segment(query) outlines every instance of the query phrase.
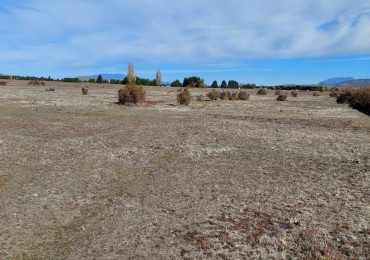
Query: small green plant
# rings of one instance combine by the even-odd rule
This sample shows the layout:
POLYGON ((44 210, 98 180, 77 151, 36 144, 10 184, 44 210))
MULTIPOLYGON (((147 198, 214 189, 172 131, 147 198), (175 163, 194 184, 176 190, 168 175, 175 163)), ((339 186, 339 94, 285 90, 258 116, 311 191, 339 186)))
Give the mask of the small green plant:
POLYGON ((238 94, 238 99, 241 100, 245 101, 249 100, 250 94, 245 91, 240 91, 238 94))
POLYGON ((88 93, 88 86, 83 87, 81 89, 82 95, 87 95, 88 93))
POLYGON ((297 97, 298 95, 299 94, 295 91, 292 91, 291 93, 292 97, 297 97))
POLYGON ((131 85, 126 85, 126 86, 118 90, 118 103, 121 104, 125 105, 134 104, 138 104, 144 102, 146 98, 146 93, 145 89, 141 86, 131 85))
POLYGON ((280 94, 277 98, 278 101, 286 101, 287 99, 287 95, 285 94, 280 94))
POLYGON ((257 95, 267 95, 269 92, 266 88, 262 88, 257 91, 257 95))
POLYGON ((207 93, 207 97, 211 100, 216 100, 220 98, 220 93, 217 91, 213 89, 211 92, 207 93))
POLYGON ((177 100, 178 104, 183 105, 184 105, 188 106, 190 103, 192 99, 192 97, 190 91, 188 87, 187 87, 182 90, 181 90, 177 96, 177 100))

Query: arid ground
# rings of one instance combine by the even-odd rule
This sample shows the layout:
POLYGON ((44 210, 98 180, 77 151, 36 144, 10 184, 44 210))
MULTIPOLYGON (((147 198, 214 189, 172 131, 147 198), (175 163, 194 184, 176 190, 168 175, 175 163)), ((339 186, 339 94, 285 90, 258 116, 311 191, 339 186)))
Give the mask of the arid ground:
POLYGON ((196 97, 208 90, 200 89, 191 90, 195 100, 187 107, 176 106, 176 88, 147 88, 148 103, 141 106, 122 106, 116 104, 119 85, 89 84, 89 93, 85 96, 81 94, 81 87, 85 85, 47 82, 45 86, 28 86, 26 81, 9 81, 7 86, 0 86, 0 258, 5 259, 308 259, 370 259, 370 117, 338 103, 325 92, 316 97, 309 92, 299 92, 297 99, 289 96, 287 101, 280 103, 272 92, 265 96, 257 96, 252 89, 250 101, 197 101, 196 97), (44 91, 51 86, 56 91, 44 91))

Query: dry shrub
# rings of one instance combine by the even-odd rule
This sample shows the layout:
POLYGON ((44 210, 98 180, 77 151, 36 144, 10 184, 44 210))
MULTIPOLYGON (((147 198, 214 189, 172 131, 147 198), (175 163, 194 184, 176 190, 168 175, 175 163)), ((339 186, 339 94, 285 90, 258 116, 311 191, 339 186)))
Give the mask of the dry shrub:
POLYGON ((241 100, 245 101, 249 100, 250 94, 245 91, 240 91, 238 94, 238 99, 241 100))
POLYGON ((46 89, 44 90, 46 91, 55 91, 55 88, 48 88, 46 89))
POLYGON ((216 99, 220 98, 220 93, 218 91, 214 90, 210 91, 212 92, 207 93, 207 97, 211 100, 218 100, 216 99))
POLYGON ((203 102, 204 100, 204 96, 205 95, 201 94, 197 96, 197 101, 203 102))
POLYGON ((229 100, 234 100, 232 101, 238 100, 238 93, 234 93, 228 92, 228 96, 229 100))
POLYGON ((365 87, 367 88, 357 89, 347 89, 342 91, 337 98, 337 103, 348 103, 350 107, 351 107, 360 111, 361 112, 365 113, 366 115, 370 115, 370 87, 365 87))
POLYGON ((130 104, 138 104, 144 102, 146 98, 146 93, 145 89, 141 86, 132 85, 128 85, 118 90, 118 103, 123 105, 130 104))
POLYGON ((330 92, 329 96, 332 97, 338 97, 339 95, 339 91, 335 90, 334 90, 330 92))
POLYGON ((317 92, 313 92, 313 94, 311 95, 315 96, 319 96, 321 95, 317 92))
POLYGON ((45 82, 41 82, 40 85, 45 86, 45 82))
POLYGON ((223 91, 219 93, 219 98, 222 100, 224 100, 228 98, 227 92, 224 90, 223 91))
POLYGON ((36 86, 42 85, 42 82, 40 80, 34 79, 36 80, 30 80, 28 84, 29 85, 35 85, 33 86, 38 85, 36 86))
POLYGON ((266 88, 262 88, 257 91, 257 95, 267 95, 268 94, 268 90, 266 88))
POLYGON ((6 86, 7 84, 7 82, 5 81, 0 81, 0 86, 6 86))
POLYGON ((277 98, 278 101, 286 101, 287 99, 287 95, 285 94, 280 94, 277 98))
POLYGON ((276 90, 274 94, 276 95, 280 95, 283 94, 282 91, 278 90, 277 91, 276 90))
POLYGON ((291 92, 292 97, 297 97, 298 93, 294 91, 291 92))
POLYGON ((88 86, 84 86, 86 87, 82 87, 81 92, 82 90, 82 95, 87 95, 88 93, 88 86))
POLYGON ((190 103, 192 99, 192 97, 190 91, 188 87, 184 88, 186 89, 181 90, 181 91, 177 96, 177 100, 178 104, 183 105, 184 105, 188 106, 190 103))

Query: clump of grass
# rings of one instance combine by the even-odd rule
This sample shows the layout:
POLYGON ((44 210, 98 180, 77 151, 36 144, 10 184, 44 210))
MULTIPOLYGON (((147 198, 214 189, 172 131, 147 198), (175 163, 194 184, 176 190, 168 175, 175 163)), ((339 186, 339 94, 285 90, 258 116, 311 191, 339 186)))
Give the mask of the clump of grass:
POLYGON ((210 91, 212 92, 207 93, 207 97, 211 100, 216 100, 220 98, 220 93, 218 91, 214 90, 210 91))
POLYGON ((88 86, 83 87, 81 89, 82 95, 87 95, 88 93, 88 86))
POLYGON ((46 91, 55 91, 55 88, 48 88, 46 89, 44 90, 46 91))
POLYGON ((287 99, 287 95, 285 94, 280 94, 277 98, 278 101, 286 101, 287 99))
POLYGON ((249 100, 250 94, 245 91, 240 91, 238 94, 238 99, 241 100, 245 101, 249 100))
POLYGON ((222 100, 224 100, 228 98, 227 92, 224 90, 223 91, 219 93, 219 98, 222 100))
POLYGON ((367 88, 357 89, 348 89, 344 90, 338 95, 337 99, 337 103, 348 103, 350 107, 354 108, 367 115, 370 115, 370 87, 365 87, 367 88))
POLYGON ((321 95, 317 92, 313 92, 313 94, 311 95, 315 96, 319 96, 321 95))
POLYGON ((144 102, 146 98, 146 93, 145 89, 141 86, 131 85, 126 85, 126 86, 118 90, 118 103, 123 105, 138 104, 144 102))
POLYGON ((6 86, 7 84, 7 82, 5 81, 0 81, 0 86, 6 86))
POLYGON ((340 92, 336 90, 334 90, 330 92, 329 96, 331 97, 335 97, 335 98, 339 96, 340 92))
POLYGON ((28 84, 29 85, 37 86, 42 85, 43 85, 44 87, 45 83, 40 81, 41 80, 34 79, 36 80, 30 80, 28 84))
POLYGON ((295 91, 292 91, 291 93, 292 97, 297 97, 298 95, 299 94, 295 91))
POLYGON ((178 104, 183 105, 184 105, 188 106, 190 103, 192 99, 192 97, 190 91, 188 87, 187 87, 182 90, 181 90, 177 96, 177 100, 178 104))
POLYGON ((201 94, 197 96, 197 101, 203 102, 204 100, 204 96, 205 95, 201 94))
POLYGON ((267 95, 269 91, 265 88, 262 88, 257 91, 257 95, 267 95))

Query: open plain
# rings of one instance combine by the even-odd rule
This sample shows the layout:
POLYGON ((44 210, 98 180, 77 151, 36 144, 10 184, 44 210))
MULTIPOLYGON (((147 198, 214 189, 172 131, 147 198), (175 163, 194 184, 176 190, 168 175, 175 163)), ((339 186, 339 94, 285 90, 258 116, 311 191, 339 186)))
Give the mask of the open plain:
POLYGON ((197 95, 208 93, 206 89, 192 89, 193 101, 189 107, 176 105, 177 88, 161 87, 147 87, 147 103, 140 106, 117 106, 117 91, 120 85, 47 82, 45 86, 27 86, 27 81, 8 81, 7 85, 0 88, 0 258, 11 259, 276 259, 370 259, 370 117, 346 106, 339 105, 326 92, 314 97, 311 92, 299 92, 297 99, 289 95, 287 101, 280 103, 272 92, 265 96, 256 96, 256 90, 248 90, 251 96, 249 101, 197 101, 197 95), (81 95, 81 86, 89 85, 88 95, 81 95), (53 87, 56 91, 44 91, 53 87))

